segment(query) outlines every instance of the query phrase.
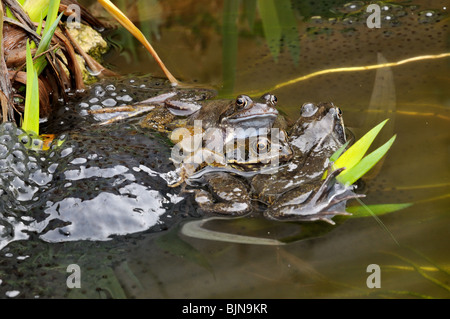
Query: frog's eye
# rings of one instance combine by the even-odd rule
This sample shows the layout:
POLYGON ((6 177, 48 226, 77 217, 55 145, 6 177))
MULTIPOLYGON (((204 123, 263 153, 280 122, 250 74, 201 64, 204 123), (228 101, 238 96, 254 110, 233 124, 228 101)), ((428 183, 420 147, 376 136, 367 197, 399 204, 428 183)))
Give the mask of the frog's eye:
POLYGON ((240 96, 236 99, 236 106, 241 109, 246 107, 247 103, 247 101, 244 97, 240 96))
POLYGON ((310 117, 315 114, 318 109, 318 107, 312 103, 306 103, 302 105, 301 110, 301 116, 304 117, 310 117))
POLYGON ((259 138, 255 146, 258 154, 266 153, 270 151, 270 147, 269 140, 267 139, 259 138))
POLYGON ((338 107, 336 107, 338 117, 342 117, 342 110, 338 107))
POLYGON ((274 95, 270 95, 270 100, 269 100, 272 104, 276 105, 277 103, 277 97, 274 95))
POLYGON ((262 98, 268 102, 272 103, 274 105, 278 104, 277 103, 277 97, 275 95, 268 93, 262 96, 262 98))

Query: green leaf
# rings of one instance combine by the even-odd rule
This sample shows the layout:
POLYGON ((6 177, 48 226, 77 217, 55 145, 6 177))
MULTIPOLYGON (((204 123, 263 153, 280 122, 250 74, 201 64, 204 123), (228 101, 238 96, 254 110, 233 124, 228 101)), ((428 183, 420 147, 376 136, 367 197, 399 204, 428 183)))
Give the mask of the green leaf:
POLYGON ((280 22, 278 18, 275 2, 275 0, 258 0, 258 7, 263 27, 265 38, 269 47, 269 49, 274 59, 276 61, 280 52, 280 42, 282 34, 281 31, 280 22))
MULTIPOLYGON (((45 29, 44 27, 43 35, 36 52, 36 56, 43 53, 43 52, 47 51, 51 43, 54 33, 63 14, 63 12, 62 12, 49 28, 48 26, 47 28, 47 23, 45 29)), ((46 60, 45 56, 41 56, 35 60, 35 68, 38 75, 42 74, 41 73, 44 69, 47 64, 47 60, 46 60)))
MULTIPOLYGON (((9 7, 6 7, 6 16, 15 20, 18 21, 16 17, 14 16, 9 7)), ((24 5, 25 0, 16 0, 21 8, 23 9, 23 3, 24 5)))
POLYGON ((350 142, 351 141, 348 141, 343 145, 330 157, 330 161, 332 162, 336 162, 336 161, 341 155, 350 142))
MULTIPOLYGON (((374 151, 365 157, 355 165, 349 169, 344 170, 341 174, 338 175, 336 179, 341 183, 350 185, 357 181, 361 177, 368 171, 384 156, 391 146, 395 140, 396 136, 395 134, 390 140, 374 151)), ((345 153, 341 156, 343 156, 347 153, 345 153)))
POLYGON ((352 214, 351 218, 367 217, 375 215, 377 216, 393 212, 409 207, 413 205, 412 203, 399 203, 397 204, 380 204, 361 206, 351 206, 346 208, 346 211, 352 214))
POLYGON ((49 9, 49 3, 51 6, 50 0, 28 0, 23 4, 23 8, 33 22, 39 22, 41 18, 46 16, 49 9))
POLYGON ((28 132, 31 132, 39 136, 39 90, 37 74, 34 68, 33 63, 29 41, 27 39, 26 50, 26 59, 27 77, 26 94, 24 114, 24 120, 22 125, 22 129, 28 132))
MULTIPOLYGON (((51 0, 49 5, 48 10, 46 21, 46 26, 43 33, 43 37, 50 32, 53 36, 54 31, 52 31, 52 28, 54 23, 56 21, 60 4, 60 0, 51 0), (52 27, 47 28, 48 26, 52 26, 52 27)), ((60 16, 63 14, 62 12, 60 16)), ((45 17, 45 15, 42 16, 45 17)))
POLYGON ((366 152, 381 129, 386 124, 387 120, 385 120, 373 128, 354 144, 341 156, 338 158, 334 164, 334 168, 340 168, 345 167, 347 171, 357 164, 363 157, 366 152))

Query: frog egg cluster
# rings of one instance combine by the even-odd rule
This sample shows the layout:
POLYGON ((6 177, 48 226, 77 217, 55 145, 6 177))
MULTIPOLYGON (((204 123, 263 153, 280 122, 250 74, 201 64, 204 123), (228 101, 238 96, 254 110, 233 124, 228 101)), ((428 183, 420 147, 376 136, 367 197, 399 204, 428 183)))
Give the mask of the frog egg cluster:
POLYGON ((51 181, 52 175, 48 170, 53 168, 44 169, 41 164, 38 158, 30 154, 31 152, 25 146, 33 142, 29 136, 22 130, 12 123, 4 123, 0 125, 0 176, 1 184, 0 189, 1 205, 6 205, 10 206, 15 201, 31 201, 39 186, 45 185, 51 181))
POLYGON ((40 201, 40 191, 48 186, 52 180, 57 164, 44 165, 44 161, 35 154, 38 154, 30 149, 34 143, 33 139, 13 123, 9 122, 0 125, 0 250, 10 241, 27 238, 27 235, 22 231, 27 229, 27 226, 35 220, 30 214, 32 209, 40 201))
MULTIPOLYGON (((88 115, 88 110, 98 110, 106 107, 110 107, 123 106, 131 104, 134 102, 134 98, 128 93, 128 89, 124 87, 118 87, 113 84, 97 84, 91 91, 90 97, 86 100, 83 101, 78 105, 81 110, 80 113, 83 117, 84 116, 88 115)), ((103 120, 112 116, 109 114, 97 114, 94 116, 96 120, 103 120)))
MULTIPOLYGON (((90 113, 87 111, 93 111, 108 108, 131 105, 135 103, 146 99, 151 96, 156 95, 167 86, 167 80, 149 77, 135 77, 113 81, 115 82, 100 82, 94 85, 89 92, 89 96, 81 101, 78 105, 79 112, 82 116, 86 116, 90 113)), ((115 113, 95 114, 93 116, 96 121, 104 121, 119 114, 115 113)))

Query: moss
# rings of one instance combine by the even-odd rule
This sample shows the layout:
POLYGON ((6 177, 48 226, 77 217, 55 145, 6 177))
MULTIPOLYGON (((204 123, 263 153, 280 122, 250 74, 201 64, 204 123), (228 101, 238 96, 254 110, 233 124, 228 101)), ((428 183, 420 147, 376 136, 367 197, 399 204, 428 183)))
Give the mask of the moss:
POLYGON ((90 27, 86 25, 76 22, 66 23, 67 30, 71 35, 77 42, 85 52, 95 59, 100 62, 103 54, 104 54, 108 51, 108 47, 107 43, 103 38, 101 34, 90 27))

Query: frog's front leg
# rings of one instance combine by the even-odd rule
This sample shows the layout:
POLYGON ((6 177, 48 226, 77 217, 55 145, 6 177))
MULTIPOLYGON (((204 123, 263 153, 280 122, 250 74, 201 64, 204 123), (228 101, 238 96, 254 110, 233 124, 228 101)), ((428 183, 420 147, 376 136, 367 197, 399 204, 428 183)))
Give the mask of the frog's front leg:
POLYGON ((195 200, 199 206, 200 210, 206 214, 210 214, 236 216, 244 215, 250 212, 252 207, 247 185, 239 179, 227 173, 211 173, 204 176, 208 191, 201 189, 197 189, 194 191, 195 195, 195 200))
POLYGON ((351 215, 345 211, 347 200, 366 196, 362 194, 357 194, 353 192, 353 186, 340 184, 336 180, 336 176, 344 169, 339 169, 330 173, 325 180, 320 183, 313 181, 309 184, 303 185, 288 192, 279 197, 264 213, 265 217, 269 219, 289 221, 313 221, 320 220, 325 221, 331 224, 335 224, 332 218, 337 215, 351 215), (320 184, 320 188, 315 186, 320 184))

